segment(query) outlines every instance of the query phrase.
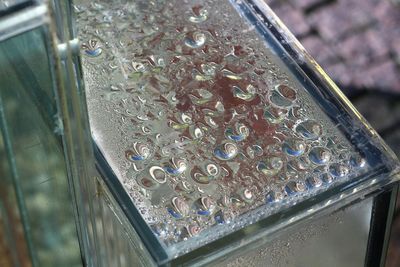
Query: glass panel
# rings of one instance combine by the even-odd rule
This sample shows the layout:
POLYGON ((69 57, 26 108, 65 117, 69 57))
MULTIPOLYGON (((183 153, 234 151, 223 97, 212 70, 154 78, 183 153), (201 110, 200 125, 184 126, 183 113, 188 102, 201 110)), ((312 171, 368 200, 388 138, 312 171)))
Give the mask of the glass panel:
POLYGON ((341 96, 315 85, 316 81, 307 76, 298 64, 304 54, 294 55, 295 59, 282 47, 288 46, 286 38, 277 40, 266 23, 272 16, 251 1, 173 1, 77 0, 76 5, 83 57, 89 114, 93 137, 99 149, 99 160, 103 168, 108 170, 110 180, 134 221, 142 228, 143 239, 160 241, 158 246, 166 249, 169 259, 185 254, 213 241, 220 247, 228 246, 222 241, 214 241, 225 236, 228 243, 233 240, 240 242, 260 227, 288 223, 291 214, 306 213, 307 208, 318 203, 321 210, 329 198, 339 200, 345 196, 341 191, 348 190, 348 194, 357 195, 358 190, 347 189, 359 185, 367 186, 375 184, 364 182, 373 176, 391 173, 394 159, 384 152, 381 144, 370 138, 370 129, 365 128, 341 96), (153 231, 147 237, 143 220, 153 231))
MULTIPOLYGON (((13 190, 8 190, 4 197, 15 191, 15 201, 7 203, 6 210, 19 210, 20 217, 33 266, 82 266, 81 258, 71 198, 69 192, 66 164, 60 134, 62 129, 57 117, 54 90, 55 81, 53 79, 49 57, 52 53, 48 50, 47 43, 49 36, 46 28, 38 28, 7 40, 0 43, 0 67, 1 131, 4 148, 1 152, 1 162, 8 164, 11 171, 5 174, 1 173, 1 184, 13 190)), ((19 228, 18 224, 11 224, 10 227, 19 228)), ((15 242, 21 242, 14 235, 15 242)))
POLYGON ((245 266, 272 266, 276 267, 293 266, 356 267, 360 267, 364 266, 370 228, 373 197, 366 200, 329 215, 316 219, 311 222, 293 227, 274 240, 269 242, 265 245, 258 249, 246 250, 237 252, 239 255, 231 255, 222 262, 218 264, 219 267, 226 266, 234 267, 245 266))
POLYGON ((11 11, 20 7, 22 7, 30 4, 33 3, 33 0, 4 0, 0 1, 0 16, 3 13, 11 11))

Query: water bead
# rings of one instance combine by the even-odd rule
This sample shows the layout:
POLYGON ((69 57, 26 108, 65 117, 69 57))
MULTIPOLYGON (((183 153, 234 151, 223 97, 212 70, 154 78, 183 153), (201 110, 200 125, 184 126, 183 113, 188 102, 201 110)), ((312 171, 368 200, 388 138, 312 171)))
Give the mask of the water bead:
POLYGON ((186 181, 182 181, 175 186, 175 191, 180 192, 190 193, 194 192, 194 188, 193 188, 192 184, 191 184, 186 181))
POLYGON ((249 203, 253 202, 254 198, 253 192, 249 189, 245 188, 246 189, 242 189, 239 193, 240 196, 242 200, 248 203, 249 203))
POLYGON ((350 166, 352 166, 354 168, 362 168, 366 166, 366 162, 365 158, 364 158, 358 154, 354 154, 350 157, 349 162, 350 166))
POLYGON ((217 224, 224 224, 225 222, 224 213, 220 210, 221 211, 216 212, 214 216, 214 219, 217 224))
POLYGON ((221 72, 222 76, 232 80, 241 80, 242 78, 238 75, 229 70, 225 69, 221 70, 221 72))
POLYGON ((230 160, 234 158, 238 153, 238 149, 236 145, 232 143, 228 142, 225 142, 215 148, 214 150, 214 154, 218 159, 223 160, 230 160))
POLYGON ((202 32, 193 32, 195 33, 188 34, 185 39, 184 41, 185 45, 191 48, 195 48, 194 49, 202 47, 205 43, 206 39, 206 35, 202 32))
POLYGON ((204 74, 208 76, 212 76, 212 77, 216 75, 216 70, 218 66, 216 63, 212 62, 210 63, 204 63, 200 65, 201 69, 204 74))
POLYGON ((312 120, 308 120, 302 122, 296 126, 296 132, 306 139, 313 140, 317 139, 322 133, 322 126, 316 122, 312 120))
POLYGON ((281 158, 277 157, 271 157, 266 160, 258 162, 256 169, 260 172, 268 176, 272 176, 276 174, 281 170, 283 166, 283 162, 281 158))
POLYGON ((286 85, 284 85, 280 84, 282 85, 277 85, 275 89, 276 89, 277 93, 278 91, 280 95, 292 101, 296 100, 297 96, 297 95, 296 91, 292 88, 286 85))
POLYGON ((304 192, 306 190, 306 186, 303 182, 299 181, 291 181, 287 183, 285 187, 285 190, 288 195, 292 195, 297 193, 304 192))
POLYGON ((278 202, 284 199, 285 197, 285 192, 283 192, 280 190, 272 190, 267 193, 265 199, 267 204, 268 203, 273 203, 278 202))
POLYGON ((269 98, 270 102, 278 107, 287 108, 291 107, 296 99, 296 91, 293 89, 287 86, 283 85, 277 85, 275 89, 270 91, 269 98))
POLYGON ((172 158, 170 162, 166 164, 165 163, 164 169, 166 172, 172 175, 178 175, 183 173, 187 168, 187 164, 185 160, 184 159, 180 159, 172 158))
POLYGON ((167 210, 170 214, 172 216, 177 219, 180 219, 187 216, 189 214, 190 208, 185 199, 181 197, 173 197, 170 204, 167 208, 167 210))
POLYGON ((288 155, 291 156, 296 156, 296 157, 301 155, 304 153, 306 146, 304 142, 302 140, 298 139, 291 138, 291 139, 286 140, 282 146, 283 151, 288 155))
POLYGON ((156 181, 161 184, 162 184, 166 182, 166 174, 163 168, 162 168, 158 166, 151 166, 148 171, 152 179, 156 181))
POLYGON ((234 97, 238 98, 245 101, 250 101, 254 99, 256 95, 256 89, 253 85, 249 84, 243 91, 240 87, 236 86, 233 86, 232 90, 234 97))
POLYGON ((200 23, 206 21, 208 17, 208 11, 205 9, 197 7, 195 7, 192 9, 194 14, 189 17, 189 21, 193 23, 200 23))
POLYGON ((98 41, 94 39, 90 39, 86 44, 85 42, 82 46, 83 50, 84 48, 85 55, 89 56, 90 57, 95 57, 99 56, 102 52, 102 49, 98 43, 98 41))
POLYGON ((218 166, 212 163, 206 165, 206 169, 208 174, 214 177, 216 177, 219 173, 220 172, 218 166))
POLYGON ((126 152, 126 156, 128 160, 133 161, 141 161, 146 159, 150 156, 151 152, 149 148, 146 144, 142 144, 137 142, 135 142, 133 146, 133 150, 129 150, 126 152))
POLYGON ((292 104, 292 101, 289 100, 281 96, 278 92, 274 91, 272 91, 269 98, 270 102, 279 107, 285 108, 289 108, 292 104))
POLYGON ((196 224, 192 224, 186 227, 188 233, 190 237, 196 236, 201 232, 201 228, 196 224))
POLYGON ((211 215, 216 206, 215 202, 209 197, 202 197, 196 201, 195 204, 197 210, 197 214, 207 216, 211 215))
POLYGON ((349 171, 348 167, 343 164, 339 163, 334 163, 329 166, 329 173, 333 176, 337 178, 341 178, 347 176, 349 172, 349 171))
POLYGON ((305 171, 311 168, 310 167, 311 163, 308 157, 300 156, 302 157, 295 158, 288 161, 288 167, 297 172, 298 171, 305 171))
POLYGON ((249 136, 250 132, 248 127, 242 123, 236 123, 235 128, 229 127, 225 130, 225 136, 229 139, 234 141, 239 142, 244 140, 249 136))
POLYGON ((204 131, 200 127, 192 125, 192 126, 189 127, 189 132, 193 139, 199 139, 203 137, 204 135, 204 131))
POLYGON ((209 184, 210 182, 213 177, 209 177, 211 176, 205 174, 200 171, 193 171, 191 176, 194 181, 201 184, 209 184))
POLYGON ((334 180, 335 177, 333 176, 329 173, 322 173, 319 178, 322 179, 320 180, 324 182, 323 183, 327 184, 331 184, 334 180))
POLYGON ((263 117, 269 122, 274 124, 281 123, 287 116, 287 110, 282 109, 273 107, 271 106, 267 106, 264 110, 263 117))
POLYGON ((306 178, 306 183, 307 187, 311 189, 320 187, 322 185, 322 181, 319 177, 315 176, 311 176, 311 177, 306 178))
POLYGON ((311 149, 309 153, 309 158, 314 164, 321 165, 327 164, 330 161, 331 157, 331 151, 324 147, 315 147, 311 149))

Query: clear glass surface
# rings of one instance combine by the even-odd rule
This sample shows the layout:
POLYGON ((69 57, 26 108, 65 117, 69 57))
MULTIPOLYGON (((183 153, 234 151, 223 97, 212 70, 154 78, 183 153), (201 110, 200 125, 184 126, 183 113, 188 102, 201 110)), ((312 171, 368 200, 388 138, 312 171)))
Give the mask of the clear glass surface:
POLYGON ((11 249, 15 249, 13 259, 12 266, 82 266, 80 250, 71 196, 69 192, 67 169, 60 133, 60 123, 56 120, 57 112, 54 91, 54 78, 52 74, 51 53, 48 46, 48 28, 41 27, 11 38, 0 43, 0 87, 1 131, 0 154, 1 158, 0 181, 2 191, 0 200, 3 212, 1 217, 1 223, 4 227, 1 232, 10 234, 8 240, 11 249))
MULTIPOLYGON (((302 213, 296 218, 278 220, 281 226, 336 203, 359 197, 365 188, 372 190, 377 183, 388 183, 396 172, 393 156, 364 122, 317 67, 309 60, 308 56, 277 21, 272 12, 261 1, 82 1, 75 1, 87 93, 88 108, 93 137, 99 150, 102 168, 108 169, 109 179, 119 194, 129 196, 123 200, 134 221, 146 223, 153 233, 148 238, 155 236, 170 258, 185 254, 237 231, 234 240, 240 243, 240 236, 251 236, 262 220, 273 220, 273 215, 302 213), (307 213, 305 207, 318 206, 307 213)), ((267 230, 273 224, 265 223, 267 230)))

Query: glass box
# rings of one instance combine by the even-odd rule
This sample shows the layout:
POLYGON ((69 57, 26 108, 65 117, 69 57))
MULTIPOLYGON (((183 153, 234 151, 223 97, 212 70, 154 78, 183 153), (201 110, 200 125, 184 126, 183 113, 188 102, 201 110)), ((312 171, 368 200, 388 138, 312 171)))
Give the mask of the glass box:
POLYGON ((12 1, 0 7, 0 56, 1 68, 0 106, 2 173, 1 224, 14 266, 207 266, 378 266, 383 265, 399 177, 399 164, 393 153, 262 0, 179 0, 94 1, 78 0, 73 3, 66 1, 12 1))

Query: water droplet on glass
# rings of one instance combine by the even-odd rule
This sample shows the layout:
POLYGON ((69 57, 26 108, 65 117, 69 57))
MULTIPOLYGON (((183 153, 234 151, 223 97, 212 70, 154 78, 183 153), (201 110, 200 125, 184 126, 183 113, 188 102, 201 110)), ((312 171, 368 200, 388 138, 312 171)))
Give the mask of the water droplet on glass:
POLYGON ((323 147, 315 147, 311 149, 309 153, 309 158, 314 164, 321 165, 327 164, 330 161, 331 157, 331 153, 327 148, 323 147))
POLYGON ((250 101, 253 100, 256 94, 256 89, 253 85, 249 84, 243 91, 240 87, 236 86, 233 86, 233 95, 238 98, 246 101, 250 101))
POLYGON ((319 178, 315 176, 311 176, 306 179, 306 184, 308 187, 309 188, 317 188, 321 186, 322 184, 322 180, 319 178))
POLYGON ((278 202, 284 199, 285 195, 285 193, 279 190, 271 190, 271 191, 267 193, 265 199, 267 203, 271 203, 278 202))
POLYGON ((90 57, 95 57, 99 56, 102 52, 102 49, 97 40, 93 39, 92 39, 82 45, 82 47, 84 50, 85 55, 89 56, 90 57))
POLYGON ((308 120, 302 122, 296 126, 296 132, 300 134, 303 138, 313 140, 317 139, 322 133, 322 126, 316 122, 312 120, 308 120))
POLYGON ((200 32, 195 32, 187 35, 184 41, 185 45, 191 48, 197 48, 202 47, 205 43, 206 39, 206 35, 204 33, 200 32))
POLYGON ((186 201, 183 197, 173 197, 171 201, 170 205, 168 205, 167 210, 174 218, 179 219, 180 219, 187 216, 189 214, 190 208, 186 201))
POLYGON ((294 101, 296 100, 296 91, 293 89, 287 86, 283 85, 277 85, 275 89, 270 91, 270 93, 269 98, 270 102, 279 107, 286 108, 288 108, 292 106, 294 101))
POLYGON ((304 192, 306 189, 306 187, 304 183, 299 181, 291 181, 287 183, 285 187, 285 191, 286 191, 288 195, 292 195, 297 193, 304 192))
POLYGON ((223 160, 230 160, 234 158, 238 153, 238 149, 236 145, 233 143, 227 142, 225 142, 215 148, 214 150, 214 154, 218 159, 223 160))
POLYGON ((273 107, 271 106, 267 106, 269 107, 266 107, 263 114, 265 119, 269 122, 274 124, 281 123, 287 116, 287 110, 282 109, 273 107))
POLYGON ((238 75, 229 70, 225 69, 224 68, 221 72, 222 76, 223 76, 229 79, 234 80, 241 80, 242 78, 238 75))
POLYGON ((247 126, 242 123, 236 123, 234 128, 230 127, 227 127, 225 131, 225 136, 231 140, 238 142, 245 140, 248 136, 249 136, 250 132, 247 126))
POLYGON ((187 168, 187 164, 185 160, 183 159, 172 158, 170 162, 166 164, 165 163, 164 169, 166 172, 172 175, 178 175, 183 173, 187 168))
POLYGON ((146 159, 150 156, 151 152, 149 148, 146 144, 142 144, 137 142, 135 142, 133 146, 133 150, 128 150, 125 154, 127 159, 131 161, 141 161, 146 159))
POLYGON ((259 162, 256 167, 259 172, 261 172, 266 175, 271 176, 275 175, 281 170, 283 166, 283 162, 281 158, 277 157, 271 157, 266 160, 262 161, 259 162))
POLYGON ((194 14, 189 17, 189 21, 195 23, 200 23, 206 21, 208 17, 208 11, 205 9, 197 6, 192 9, 193 13, 194 14))
POLYGON ((366 162, 365 158, 364 158, 358 154, 354 154, 350 157, 349 162, 349 164, 354 168, 361 168, 365 167, 366 163, 366 162))
POLYGON ((349 172, 349 171, 348 167, 343 164, 339 163, 334 163, 329 166, 329 173, 333 176, 337 178, 341 178, 347 176, 349 172))
POLYGON ((304 142, 302 140, 298 139, 291 138, 291 139, 286 140, 283 145, 282 148, 285 153, 290 156, 296 156, 296 157, 301 155, 304 153, 306 146, 304 142))
POLYGON ((224 224, 225 222, 224 214, 223 211, 219 210, 221 211, 216 212, 214 216, 214 219, 217 224, 224 224))
POLYGON ((152 178, 153 179, 159 183, 161 184, 166 182, 166 175, 163 168, 162 168, 158 166, 153 166, 149 168, 149 173, 152 178))
POLYGON ((216 206, 214 201, 209 197, 202 197, 196 201, 195 204, 197 212, 197 214, 207 216, 211 215, 216 206))

